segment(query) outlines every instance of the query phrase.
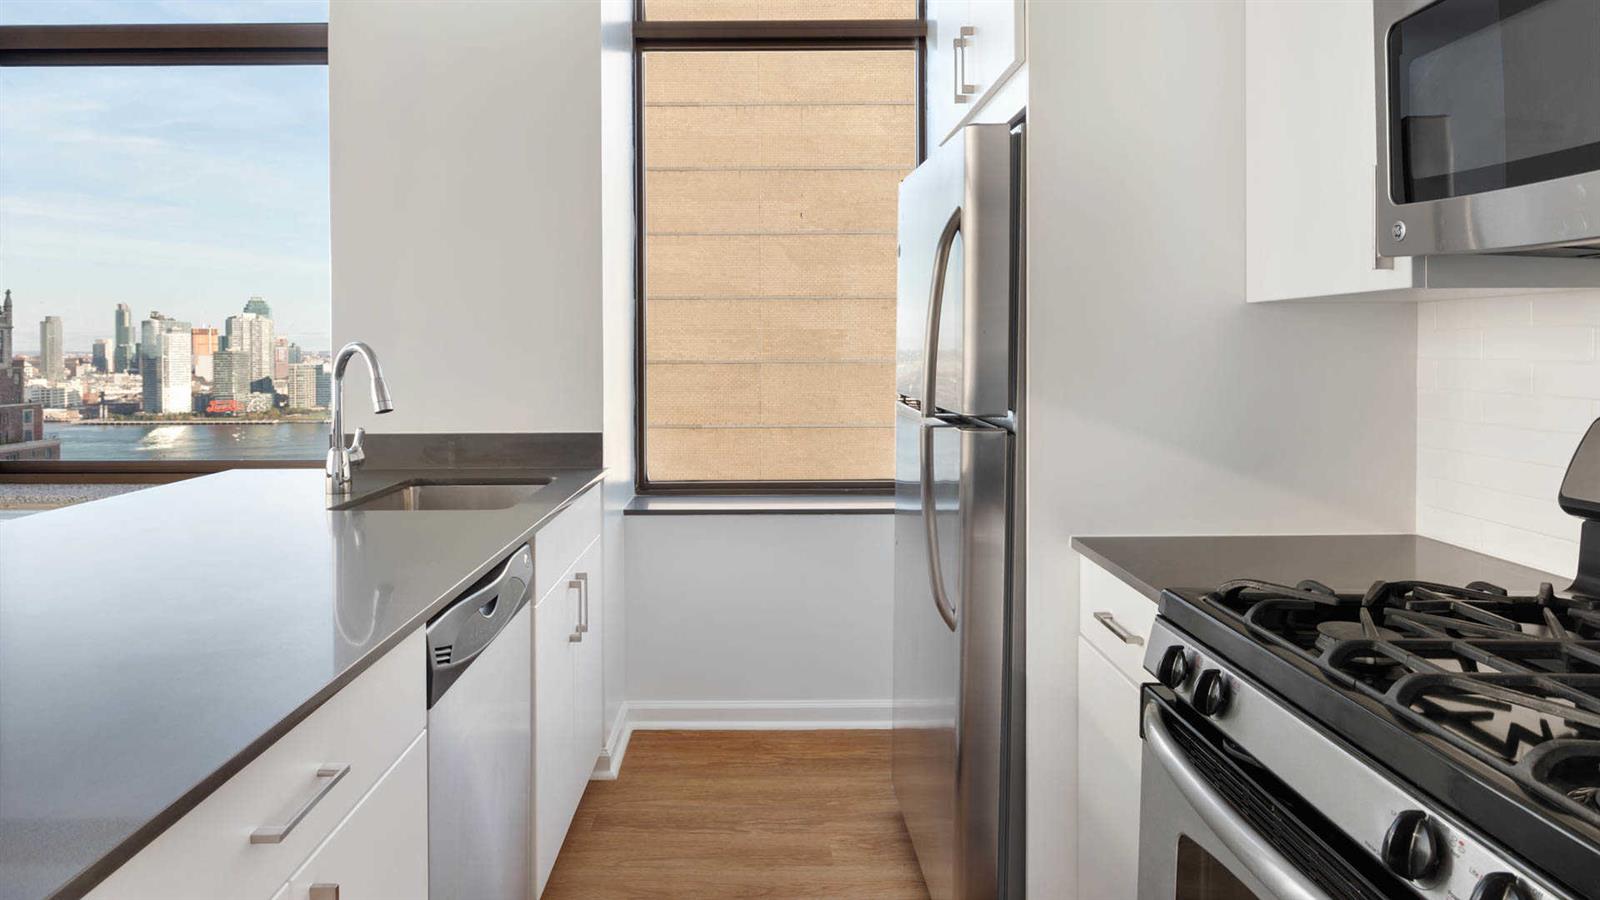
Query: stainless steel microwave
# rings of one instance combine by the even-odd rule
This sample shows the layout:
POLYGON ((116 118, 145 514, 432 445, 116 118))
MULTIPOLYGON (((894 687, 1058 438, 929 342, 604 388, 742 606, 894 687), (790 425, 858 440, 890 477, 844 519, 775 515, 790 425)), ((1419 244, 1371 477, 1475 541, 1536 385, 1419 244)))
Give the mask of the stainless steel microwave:
POLYGON ((1375 0, 1377 141, 1377 249, 1381 256, 1504 253, 1600 258, 1600 0, 1375 0))

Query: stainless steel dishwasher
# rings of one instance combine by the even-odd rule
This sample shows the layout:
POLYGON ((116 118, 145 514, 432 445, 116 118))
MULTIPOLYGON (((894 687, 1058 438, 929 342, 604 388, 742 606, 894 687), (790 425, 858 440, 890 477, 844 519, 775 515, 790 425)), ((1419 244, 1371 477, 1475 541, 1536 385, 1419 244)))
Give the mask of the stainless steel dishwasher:
POLYGON ((532 693, 530 595, 533 573, 532 549, 525 544, 432 620, 425 631, 428 657, 429 891, 430 900, 528 900, 532 895, 532 693))

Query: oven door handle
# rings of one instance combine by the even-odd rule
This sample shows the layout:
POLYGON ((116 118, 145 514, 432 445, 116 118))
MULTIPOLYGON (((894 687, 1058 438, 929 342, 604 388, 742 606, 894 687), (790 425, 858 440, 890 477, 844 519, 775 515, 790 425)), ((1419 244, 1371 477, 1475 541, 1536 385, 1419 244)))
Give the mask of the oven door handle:
POLYGON ((1273 897, 1282 900, 1332 900, 1329 896, 1308 883, 1306 877, 1271 845, 1194 771, 1176 745, 1163 720, 1158 706, 1152 703, 1145 706, 1143 718, 1146 745, 1196 812, 1248 871, 1263 884, 1273 897))

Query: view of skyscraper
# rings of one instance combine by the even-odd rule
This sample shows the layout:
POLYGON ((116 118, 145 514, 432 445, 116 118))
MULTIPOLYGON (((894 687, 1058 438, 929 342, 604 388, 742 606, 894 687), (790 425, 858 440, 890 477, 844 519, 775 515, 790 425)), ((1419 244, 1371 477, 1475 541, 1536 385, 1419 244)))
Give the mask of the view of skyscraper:
POLYGON ((111 371, 111 340, 107 338, 95 339, 93 347, 92 360, 95 371, 103 374, 111 371))
POLYGON ((63 324, 60 317, 51 315, 44 318, 40 324, 41 369, 45 379, 50 382, 62 381, 65 376, 63 337, 63 324))
POLYGON ((0 461, 56 459, 61 457, 60 441, 45 439, 43 409, 41 403, 25 401, 25 362, 13 357, 14 304, 8 288, 0 305, 0 461))
POLYGON ((127 303, 119 303, 116 307, 113 339, 114 343, 113 370, 119 372, 129 372, 135 361, 135 342, 132 310, 127 303))

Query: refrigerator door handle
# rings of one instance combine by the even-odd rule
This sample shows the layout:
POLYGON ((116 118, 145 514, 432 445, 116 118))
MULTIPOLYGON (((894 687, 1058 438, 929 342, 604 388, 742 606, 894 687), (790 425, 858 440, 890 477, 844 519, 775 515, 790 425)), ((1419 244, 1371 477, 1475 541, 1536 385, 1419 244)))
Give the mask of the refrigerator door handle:
POLYGON ((962 211, 958 206, 949 217, 940 235, 934 256, 924 352, 924 369, 920 450, 920 491, 927 546, 929 571, 934 603, 941 618, 952 632, 957 628, 957 612, 947 593, 940 556, 933 478, 933 454, 935 395, 937 371, 937 350, 946 273, 954 241, 960 230, 962 211))
POLYGON ((928 557, 928 572, 931 583, 934 604, 939 615, 949 629, 954 632, 957 626, 957 612, 947 593, 940 555, 932 464, 933 456, 934 426, 925 418, 920 427, 920 474, 921 502, 928 557))
POLYGON ((941 313, 947 268, 955 237, 960 233, 962 209, 958 206, 952 213, 944 227, 938 241, 934 258, 928 306, 923 359, 923 374, 922 411, 924 418, 931 418, 936 407, 935 389, 937 370, 937 351, 941 322, 941 313))

